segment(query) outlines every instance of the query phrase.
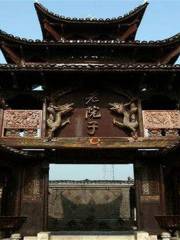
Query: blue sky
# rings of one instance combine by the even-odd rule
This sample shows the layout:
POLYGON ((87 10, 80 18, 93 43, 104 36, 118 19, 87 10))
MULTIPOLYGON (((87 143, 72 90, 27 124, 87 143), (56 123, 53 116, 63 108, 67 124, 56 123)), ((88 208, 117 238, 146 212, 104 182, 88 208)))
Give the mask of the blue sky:
MULTIPOLYGON (((89 17, 106 18, 117 17, 126 13, 144 2, 143 0, 55 0, 40 0, 39 2, 41 3, 50 10, 61 15, 69 17, 89 17)), ((135 39, 142 40, 158 40, 170 37, 180 32, 180 0, 149 0, 149 4, 135 39)), ((20 37, 35 39, 42 39, 41 31, 33 4, 34 1, 30 0, 0 0, 0 29, 20 37)), ((93 165, 89 166, 77 165, 79 166, 71 165, 67 166, 63 165, 52 165, 50 171, 50 178, 53 179, 110 179, 112 178, 112 166, 108 165, 104 166, 100 165, 93 165)), ((114 167, 114 173, 115 179, 125 179, 129 176, 132 176, 132 166, 116 165, 114 167)), ((0 54, 0 63, 4 63, 5 61, 1 53, 0 54)), ((176 62, 180 64, 180 59, 176 62)))

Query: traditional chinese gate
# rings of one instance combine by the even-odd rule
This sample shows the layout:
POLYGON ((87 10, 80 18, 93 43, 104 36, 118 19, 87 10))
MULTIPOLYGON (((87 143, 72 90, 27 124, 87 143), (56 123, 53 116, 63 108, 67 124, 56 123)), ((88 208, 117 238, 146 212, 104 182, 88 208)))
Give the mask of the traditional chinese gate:
MULTIPOLYGON (((175 147, 178 146, 180 133, 179 90, 180 66, 173 66, 179 55, 179 35, 160 41, 143 42, 135 41, 135 36, 148 3, 142 5, 124 16, 113 19, 71 19, 55 15, 36 2, 35 5, 43 35, 43 41, 36 41, 21 39, 0 31, 0 47, 8 63, 0 65, 0 87, 1 91, 0 102, 0 149, 1 155, 0 164, 1 168, 7 167, 17 181, 12 180, 15 191, 13 203, 9 200, 12 217, 27 217, 25 224, 19 227, 21 233, 31 235, 43 230, 48 230, 48 168, 50 163, 129 163, 134 164, 135 174, 135 185, 138 229, 147 231, 151 233, 159 234, 161 230, 155 219, 155 215, 163 215, 170 212, 179 214, 179 193, 174 195, 175 205, 167 206, 167 199, 168 191, 172 193, 168 186, 168 177, 176 172, 176 167, 179 167, 179 155, 172 154, 171 150, 179 153, 175 147), (149 103, 144 107, 142 103, 150 97, 149 103), (163 166, 171 166, 171 172, 167 171, 163 166), (38 85, 41 91, 34 91, 38 85), (164 95, 166 101, 159 101, 164 95)), ((176 173, 172 182, 176 187, 176 193, 179 187, 178 174, 176 173)))

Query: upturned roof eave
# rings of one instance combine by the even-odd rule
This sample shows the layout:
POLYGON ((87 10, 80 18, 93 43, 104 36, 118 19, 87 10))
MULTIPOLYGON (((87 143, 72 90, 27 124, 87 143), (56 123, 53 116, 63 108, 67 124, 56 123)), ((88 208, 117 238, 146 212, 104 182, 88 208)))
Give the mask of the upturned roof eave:
POLYGON ((38 15, 42 14, 45 16, 43 17, 48 17, 52 19, 54 21, 59 22, 61 21, 67 23, 80 23, 91 24, 95 23, 102 24, 114 23, 118 23, 118 24, 123 22, 124 23, 128 22, 128 20, 134 16, 139 15, 142 17, 148 5, 148 2, 146 2, 123 16, 118 16, 120 17, 102 19, 102 18, 97 19, 95 18, 73 18, 62 16, 61 16, 50 11, 41 4, 39 3, 34 3, 34 5, 38 15))
POLYGON ((38 17, 41 28, 43 39, 46 39, 46 31, 44 27, 44 20, 48 19, 51 23, 66 24, 76 25, 76 28, 79 24, 94 25, 100 24, 103 25, 110 25, 129 24, 130 20, 132 23, 132 19, 136 20, 138 18, 137 28, 135 32, 134 32, 131 37, 134 41, 136 34, 136 33, 143 17, 145 11, 147 7, 148 3, 146 2, 127 14, 121 17, 103 19, 85 18, 87 19, 77 18, 71 18, 57 15, 52 12, 51 12, 42 5, 38 3, 34 3, 34 4, 38 17))
MULTIPOLYGON (((130 48, 145 49, 151 48, 152 50, 157 48, 158 49, 159 49, 161 53, 163 50, 165 56, 167 52, 171 52, 175 49, 178 49, 177 50, 174 56, 170 59, 171 60, 166 62, 166 64, 174 64, 178 58, 180 54, 180 35, 179 33, 175 35, 174 36, 163 40, 153 41, 130 41, 126 42, 126 41, 103 40, 90 41, 76 40, 78 41, 73 40, 59 41, 58 42, 52 41, 29 40, 27 39, 16 37, 12 35, 2 31, 0 31, 0 47, 4 56, 6 59, 8 63, 12 63, 6 55, 6 54, 3 49, 3 45, 7 46, 16 51, 18 48, 21 53, 24 52, 25 48, 32 48, 32 52, 38 50, 37 48, 41 51, 41 47, 47 47, 49 48, 53 46, 58 47, 68 47, 72 46, 85 47, 91 46, 96 47, 107 47, 130 48), (36 48, 35 50, 34 46, 38 47, 36 48)), ((147 62, 146 59, 145 62, 147 62)))

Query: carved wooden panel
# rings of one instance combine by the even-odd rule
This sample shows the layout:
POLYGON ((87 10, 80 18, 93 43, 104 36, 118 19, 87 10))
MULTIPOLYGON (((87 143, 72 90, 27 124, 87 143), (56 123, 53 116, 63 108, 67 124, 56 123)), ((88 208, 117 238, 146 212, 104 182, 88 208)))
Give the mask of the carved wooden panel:
POLYGON ((144 128, 147 129, 156 129, 165 128, 172 129, 176 128, 180 129, 180 111, 174 111, 158 110, 160 111, 152 110, 144 111, 143 112, 143 118, 144 128))
MULTIPOLYGON (((138 124, 139 120, 137 114, 137 109, 136 104, 132 112, 133 105, 132 96, 129 96, 121 91, 108 89, 97 89, 92 87, 89 89, 77 89, 69 91, 59 91, 56 95, 53 91, 51 97, 46 97, 51 100, 49 100, 48 104, 53 102, 54 108, 58 109, 62 106, 68 103, 73 103, 73 110, 70 112, 65 114, 61 113, 62 117, 58 128, 54 132, 54 141, 56 138, 63 137, 132 137, 132 132, 137 130, 137 136, 139 133, 139 126, 138 124), (64 127, 62 124, 68 122, 64 127), (117 124, 114 125, 115 119, 117 124), (133 112, 135 108, 135 113, 133 112)), ((54 115, 54 124, 56 124, 56 118, 58 111, 54 115)), ((48 136, 48 132, 47 130, 46 136, 48 136)))
POLYGON ((145 195, 140 197, 142 203, 143 202, 152 202, 155 201, 153 202, 158 201, 160 200, 160 196, 158 195, 145 195))
POLYGON ((156 168, 152 168, 148 169, 147 167, 143 169, 142 172, 141 180, 142 184, 142 195, 144 196, 149 195, 151 196, 159 194, 159 185, 157 172, 156 168))
POLYGON ((4 111, 3 122, 3 128, 2 135, 8 137, 40 137, 41 133, 42 115, 42 111, 40 110, 6 110, 4 111))
POLYGON ((165 110, 145 110, 147 111, 143 111, 143 117, 144 131, 144 135, 149 137, 153 137, 172 136, 179 136, 180 122, 180 111, 173 110, 169 111, 165 110))

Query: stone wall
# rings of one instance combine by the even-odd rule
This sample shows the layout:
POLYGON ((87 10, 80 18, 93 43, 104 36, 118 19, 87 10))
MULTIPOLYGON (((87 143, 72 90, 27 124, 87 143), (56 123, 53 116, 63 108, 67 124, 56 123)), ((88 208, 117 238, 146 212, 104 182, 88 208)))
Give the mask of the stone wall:
POLYGON ((70 227, 72 231, 73 230, 124 230, 128 228, 133 225, 133 210, 134 206, 133 185, 133 181, 92 181, 86 180, 84 181, 51 181, 49 185, 49 230, 54 231, 65 230, 69 230, 70 227))

